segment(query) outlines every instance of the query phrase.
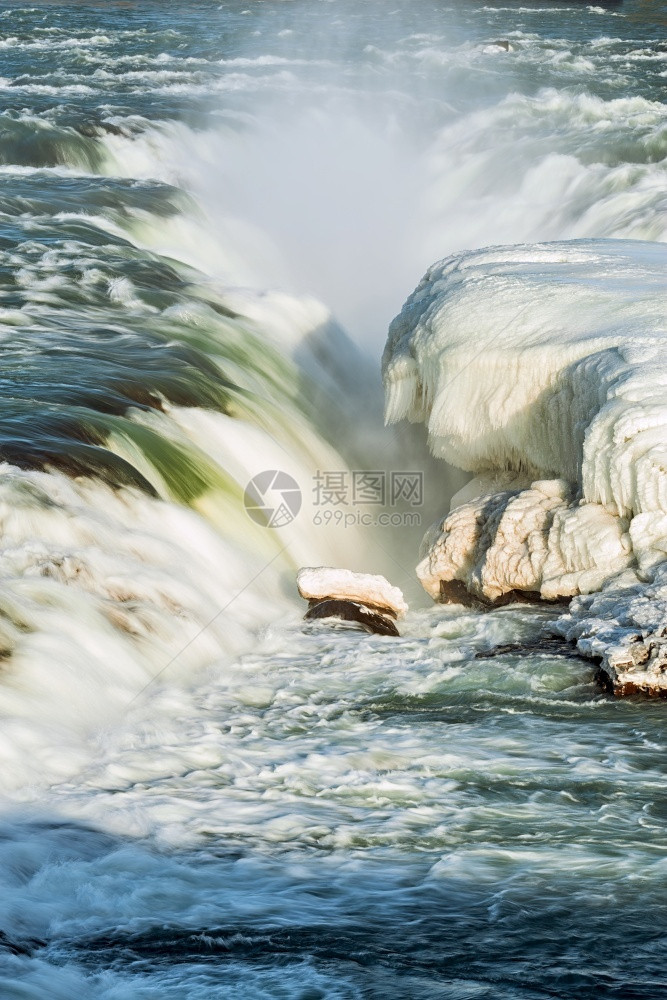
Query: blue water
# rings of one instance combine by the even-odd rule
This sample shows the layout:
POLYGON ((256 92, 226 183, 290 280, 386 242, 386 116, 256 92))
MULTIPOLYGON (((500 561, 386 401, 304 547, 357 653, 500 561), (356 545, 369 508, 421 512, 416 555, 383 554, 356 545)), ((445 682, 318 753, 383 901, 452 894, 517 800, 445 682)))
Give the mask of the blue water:
MULTIPOLYGON (((378 560, 414 604, 399 641, 303 623, 291 580, 313 550, 303 520, 279 537, 250 523, 242 507, 244 476, 268 465, 330 468, 333 446, 356 468, 392 461, 425 462, 417 443, 380 438, 377 374, 385 327, 432 259, 477 245, 586 236, 664 240, 666 26, 659 4, 343 2, 0 3, 0 570, 4 581, 0 607, 0 998, 414 998, 658 998, 667 994, 665 728, 663 703, 612 699, 598 689, 593 665, 553 638, 553 610, 518 605, 487 614, 430 607, 411 582, 417 555, 412 533, 347 533, 347 551, 378 560)), ((423 529, 443 510, 453 483, 430 463, 423 529)), ((341 534, 329 544, 346 561, 341 534)))

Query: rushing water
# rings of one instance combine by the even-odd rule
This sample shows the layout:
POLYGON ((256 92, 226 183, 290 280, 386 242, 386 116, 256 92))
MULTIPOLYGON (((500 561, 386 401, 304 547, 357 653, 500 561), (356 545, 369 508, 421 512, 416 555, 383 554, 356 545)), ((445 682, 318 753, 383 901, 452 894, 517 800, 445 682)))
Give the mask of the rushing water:
POLYGON ((444 510, 455 479, 426 460, 415 439, 379 430, 378 358, 387 323, 430 262, 452 251, 494 243, 587 237, 664 240, 666 25, 657 2, 452 4, 334 0, 82 3, 0 3, 0 457, 0 716, 0 1000, 271 998, 659 998, 667 994, 667 887, 664 705, 600 694, 592 665, 550 636, 554 611, 518 606, 483 614, 431 607, 410 583, 420 529, 338 524, 311 499, 313 477, 322 471, 424 469, 426 484, 421 531, 444 510), (302 622, 292 583, 297 565, 325 562, 384 572, 409 591, 414 607, 397 640, 302 622), (300 515, 282 529, 257 525, 243 509, 243 490, 251 476, 276 467, 295 477, 305 497, 300 515))

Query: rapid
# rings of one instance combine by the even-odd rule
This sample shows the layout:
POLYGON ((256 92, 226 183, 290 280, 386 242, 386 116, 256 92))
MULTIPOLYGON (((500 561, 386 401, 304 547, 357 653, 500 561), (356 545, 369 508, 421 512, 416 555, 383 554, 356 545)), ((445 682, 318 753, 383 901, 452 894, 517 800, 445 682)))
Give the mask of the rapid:
POLYGON ((489 246, 552 241, 665 243, 665 16, 651 2, 455 4, 375 0, 32 2, 0 2, 0 1000, 201 1000, 231 998, 658 999, 667 991, 667 814, 664 704, 637 699, 613 700, 596 685, 594 664, 554 632, 552 606, 518 604, 485 612, 432 604, 414 577, 420 539, 467 477, 428 454, 422 427, 383 427, 380 359, 389 324, 432 261, 489 246), (383 573, 404 590, 412 608, 397 640, 305 621, 293 580, 299 566, 322 564, 383 573), (249 510, 247 484, 266 471, 283 472, 294 487, 268 494, 267 508, 288 504, 274 527, 249 510), (388 487, 380 503, 353 489, 372 473, 388 487), (419 495, 401 493, 402 476, 419 476, 419 495))

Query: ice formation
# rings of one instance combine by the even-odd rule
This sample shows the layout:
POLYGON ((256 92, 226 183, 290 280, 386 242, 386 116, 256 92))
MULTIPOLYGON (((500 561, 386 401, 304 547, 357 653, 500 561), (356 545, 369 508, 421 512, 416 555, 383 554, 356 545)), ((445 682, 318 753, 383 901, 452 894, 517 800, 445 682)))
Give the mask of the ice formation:
POLYGON ((660 566, 667 552, 667 370, 664 308, 667 249, 663 244, 610 240, 580 240, 567 242, 490 248, 454 255, 432 266, 391 325, 383 362, 388 423, 405 418, 426 423, 432 452, 476 476, 453 501, 451 511, 428 531, 417 572, 427 591, 437 599, 445 584, 456 580, 477 597, 494 602, 517 590, 553 600, 604 591, 604 597, 576 600, 562 626, 584 651, 600 657, 615 685, 630 663, 637 687, 656 685, 638 680, 637 671, 660 673, 661 645, 651 638, 667 619, 667 575, 660 566), (637 664, 627 649, 642 642, 637 664))
POLYGON ((407 605, 399 588, 392 586, 384 576, 358 573, 347 570, 328 567, 303 567, 297 575, 297 584, 300 596, 308 600, 320 601, 329 599, 356 601, 373 608, 387 609, 396 617, 401 617, 407 610, 407 605))

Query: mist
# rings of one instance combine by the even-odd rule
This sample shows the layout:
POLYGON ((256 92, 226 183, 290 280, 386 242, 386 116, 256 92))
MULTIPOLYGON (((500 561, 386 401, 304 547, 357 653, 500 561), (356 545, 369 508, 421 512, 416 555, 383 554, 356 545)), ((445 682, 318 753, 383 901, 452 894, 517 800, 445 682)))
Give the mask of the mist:
MULTIPOLYGON (((449 254, 490 245, 576 238, 619 237, 656 240, 665 238, 657 142, 662 114, 657 103, 640 95, 606 101, 582 88, 582 81, 615 72, 606 44, 582 49, 570 40, 551 39, 548 45, 528 31, 510 30, 501 46, 493 36, 461 31, 461 9, 428 14, 431 33, 418 30, 417 10, 401 14, 401 24, 388 12, 384 39, 365 40, 363 12, 334 17, 335 5, 309 6, 286 4, 280 14, 253 9, 251 25, 224 66, 214 104, 203 126, 171 125, 163 130, 161 155, 147 157, 148 169, 162 162, 166 178, 191 194, 199 207, 198 232, 178 234, 178 252, 229 287, 261 293, 270 289, 318 299, 371 359, 378 363, 389 323, 428 267, 449 254), (629 133, 633 142, 633 167, 623 161, 629 133), (577 88, 553 86, 573 81, 577 88)), ((136 142, 121 152, 132 157, 131 172, 141 174, 136 142)), ((501 15, 507 29, 517 19, 501 15)))

